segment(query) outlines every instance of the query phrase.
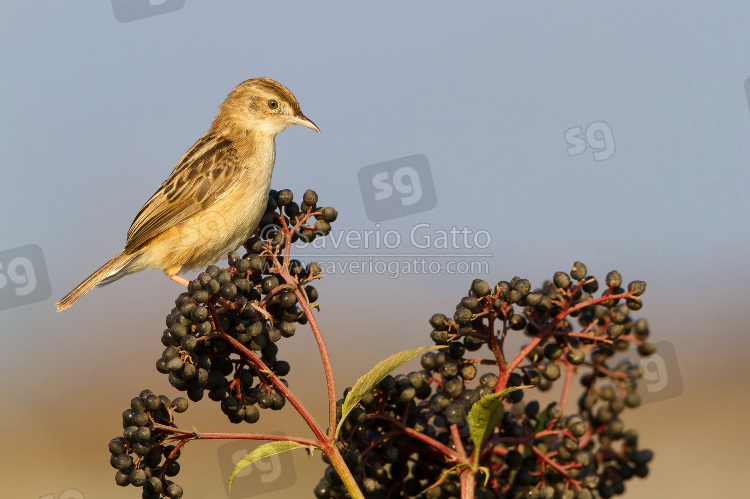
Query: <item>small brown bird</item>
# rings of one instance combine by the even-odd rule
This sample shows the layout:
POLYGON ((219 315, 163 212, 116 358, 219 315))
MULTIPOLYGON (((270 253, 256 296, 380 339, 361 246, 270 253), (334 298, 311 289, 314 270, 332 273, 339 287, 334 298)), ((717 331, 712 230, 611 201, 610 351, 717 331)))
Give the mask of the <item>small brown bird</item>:
POLYGON ((254 231, 265 211, 275 159, 275 135, 292 125, 298 124, 319 132, 318 127, 301 112, 298 101, 285 86, 268 78, 258 78, 244 81, 232 90, 221 106, 209 130, 185 154, 168 177, 140 210, 128 231, 125 249, 92 274, 57 303, 57 311, 63 311, 97 285, 103 286, 130 274, 149 268, 162 270, 171 279, 182 284, 188 283, 179 273, 207 266, 239 247, 254 231))

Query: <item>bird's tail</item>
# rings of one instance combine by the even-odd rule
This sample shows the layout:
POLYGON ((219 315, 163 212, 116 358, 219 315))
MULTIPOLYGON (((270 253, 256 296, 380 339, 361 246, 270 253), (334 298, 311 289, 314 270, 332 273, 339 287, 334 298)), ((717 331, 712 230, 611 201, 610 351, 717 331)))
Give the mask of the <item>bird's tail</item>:
POLYGON ((131 261, 135 258, 136 254, 128 254, 122 251, 87 278, 64 297, 56 304, 58 313, 68 308, 85 294, 98 285, 104 285, 122 277, 128 273, 126 268, 131 261))

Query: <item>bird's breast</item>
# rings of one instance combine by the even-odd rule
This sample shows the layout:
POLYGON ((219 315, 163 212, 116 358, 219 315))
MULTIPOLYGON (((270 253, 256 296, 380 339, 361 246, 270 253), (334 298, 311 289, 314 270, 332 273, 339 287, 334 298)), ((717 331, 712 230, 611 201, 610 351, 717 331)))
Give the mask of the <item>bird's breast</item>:
POLYGON ((226 257, 228 252, 235 250, 249 238, 257 226, 266 209, 273 167, 272 162, 270 166, 265 165, 254 168, 243 169, 230 190, 217 197, 215 202, 194 216, 174 226, 157 237, 149 255, 142 255, 149 261, 146 265, 150 267, 161 268, 176 272, 201 269, 226 257))

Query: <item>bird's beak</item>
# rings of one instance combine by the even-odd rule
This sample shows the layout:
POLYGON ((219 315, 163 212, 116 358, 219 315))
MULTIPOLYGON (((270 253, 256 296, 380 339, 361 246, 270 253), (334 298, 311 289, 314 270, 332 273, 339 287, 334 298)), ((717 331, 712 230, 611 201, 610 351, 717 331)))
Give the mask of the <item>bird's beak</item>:
POLYGON ((297 124, 308 128, 319 133, 321 132, 318 127, 307 117, 300 113, 301 114, 289 118, 289 122, 293 124, 297 124))

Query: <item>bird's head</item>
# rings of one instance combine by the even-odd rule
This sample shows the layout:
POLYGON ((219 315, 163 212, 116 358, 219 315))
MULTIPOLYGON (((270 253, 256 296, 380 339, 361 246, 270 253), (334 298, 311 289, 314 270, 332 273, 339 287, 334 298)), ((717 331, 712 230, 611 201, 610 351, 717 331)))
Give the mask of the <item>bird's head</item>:
POLYGON ((315 131, 320 132, 317 126, 301 112, 299 103, 293 94, 283 85, 269 78, 254 78, 241 83, 232 90, 222 104, 213 126, 239 128, 248 131, 254 131, 273 136, 294 124, 302 125, 315 131))

